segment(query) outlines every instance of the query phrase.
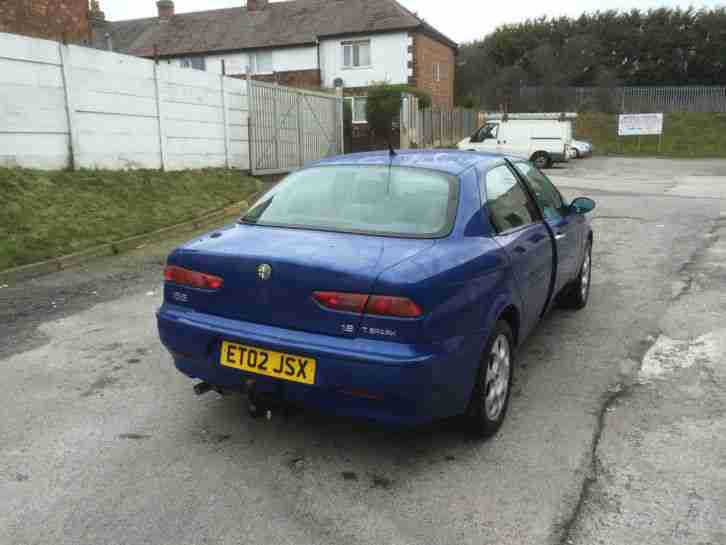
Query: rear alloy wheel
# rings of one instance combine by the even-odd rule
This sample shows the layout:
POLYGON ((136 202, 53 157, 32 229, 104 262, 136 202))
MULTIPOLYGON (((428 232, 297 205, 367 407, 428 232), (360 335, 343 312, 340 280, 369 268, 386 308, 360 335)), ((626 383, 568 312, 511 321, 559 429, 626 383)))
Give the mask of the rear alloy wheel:
POLYGON ((551 167, 553 163, 551 157, 545 152, 540 151, 535 153, 532 157, 531 160, 538 169, 546 169, 551 167))
POLYGON ((511 329, 505 321, 499 321, 485 348, 470 403, 469 414, 471 429, 478 435, 484 438, 494 435, 501 426, 506 414, 509 402, 512 381, 515 350, 511 329))
POLYGON ((592 268, 592 243, 588 242, 584 252, 583 262, 579 271, 578 277, 567 292, 564 301, 566 306, 578 310, 583 309, 588 303, 591 284, 592 268))

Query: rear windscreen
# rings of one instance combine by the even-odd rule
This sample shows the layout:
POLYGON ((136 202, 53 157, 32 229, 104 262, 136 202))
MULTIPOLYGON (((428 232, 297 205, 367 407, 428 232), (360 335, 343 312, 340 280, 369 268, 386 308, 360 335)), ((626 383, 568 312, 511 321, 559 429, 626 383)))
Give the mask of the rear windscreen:
POLYGON ((441 237, 449 233, 453 224, 458 196, 458 179, 442 173, 420 169, 377 165, 332 165, 305 169, 290 175, 259 200, 242 218, 243 223, 270 226, 318 229, 332 231, 423 238, 441 237))

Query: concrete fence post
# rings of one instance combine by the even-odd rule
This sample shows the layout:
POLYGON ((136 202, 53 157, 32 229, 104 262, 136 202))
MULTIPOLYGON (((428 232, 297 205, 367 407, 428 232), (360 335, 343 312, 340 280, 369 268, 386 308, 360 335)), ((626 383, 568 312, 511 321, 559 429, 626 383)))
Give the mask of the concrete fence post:
POLYGON ((161 166, 161 170, 166 170, 167 166, 166 140, 165 125, 163 111, 163 102, 161 94, 160 67, 158 60, 154 62, 153 70, 155 89, 155 97, 157 113, 158 130, 159 138, 159 149, 161 166))
POLYGON ((223 63, 223 72, 220 78, 221 99, 222 115, 223 127, 224 143, 225 165, 228 170, 231 166, 230 157, 230 135, 227 103, 226 90, 226 84, 225 86, 226 79, 224 65, 224 60, 223 63))
POLYGON ((345 118, 344 108, 343 87, 335 87, 336 105, 336 111, 337 123, 336 125, 339 139, 338 146, 338 151, 341 155, 353 150, 345 150, 345 143, 346 139, 345 130, 345 125, 344 116, 345 118))
POLYGON ((302 92, 295 92, 296 110, 297 138, 297 162, 299 167, 304 167, 304 144, 303 127, 302 104, 303 96, 302 92))
POLYGON ((249 70, 249 66, 245 66, 245 88, 247 96, 247 124, 248 146, 248 155, 251 175, 255 173, 255 166, 254 162, 256 151, 254 137, 254 123, 256 111, 256 104, 254 100, 254 91, 252 87, 249 70))
POLYGON ((70 49, 67 44, 59 43, 59 48, 62 78, 67 116, 67 120, 69 132, 69 165, 71 169, 78 170, 80 167, 80 159, 79 136, 76 118, 76 111, 73 96, 72 68, 71 64, 70 49))

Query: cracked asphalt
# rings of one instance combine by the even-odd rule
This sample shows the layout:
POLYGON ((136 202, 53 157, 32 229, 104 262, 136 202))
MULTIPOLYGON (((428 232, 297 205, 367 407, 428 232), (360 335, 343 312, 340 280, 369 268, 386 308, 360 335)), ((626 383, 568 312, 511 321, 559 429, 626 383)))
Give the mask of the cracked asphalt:
POLYGON ((193 397, 190 381, 177 373, 157 340, 153 313, 160 301, 161 270, 165 255, 179 240, 141 248, 127 255, 98 260, 82 268, 0 288, 0 367, 3 371, 4 409, 0 425, 0 544, 220 544, 371 545, 532 544, 726 544, 726 176, 726 161, 592 158, 550 173, 569 198, 585 194, 596 199, 593 291, 589 307, 580 312, 554 310, 520 350, 510 416, 498 435, 485 443, 471 439, 452 421, 417 430, 393 431, 309 413, 275 417, 271 422, 249 419, 243 398, 193 397))

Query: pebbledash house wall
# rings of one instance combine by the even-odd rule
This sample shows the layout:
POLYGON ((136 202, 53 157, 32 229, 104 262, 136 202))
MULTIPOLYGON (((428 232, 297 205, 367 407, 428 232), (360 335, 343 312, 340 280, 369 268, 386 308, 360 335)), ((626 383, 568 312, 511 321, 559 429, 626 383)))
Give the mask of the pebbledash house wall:
MULTIPOLYGON (((301 46, 299 47, 286 47, 263 50, 256 50, 226 54, 212 54, 204 56, 205 60, 206 71, 218 74, 222 74, 224 61, 224 72, 231 77, 240 77, 245 75, 251 63, 252 56, 263 51, 270 52, 272 56, 272 72, 252 74, 253 79, 285 86, 313 89, 320 89, 322 85, 318 63, 317 47, 311 46, 301 46)), ((167 59, 170 64, 179 65, 181 60, 177 58, 167 59)))
POLYGON ((0 5, 0 32, 18 34, 31 37, 42 38, 59 41, 65 39, 73 43, 87 43, 90 31, 88 0, 1 0, 0 5))
MULTIPOLYGON (((239 76, 245 75, 253 55, 266 51, 272 53, 272 72, 252 74, 253 79, 295 87, 316 88, 333 88, 337 79, 342 79, 347 96, 365 96, 365 88, 376 82, 387 82, 393 84, 410 84, 431 93, 433 106, 451 109, 454 105, 456 52, 452 47, 434 39, 420 31, 410 32, 395 32, 340 36, 321 40, 318 46, 284 47, 224 54, 204 54, 206 70, 213 73, 222 74, 222 61, 224 61, 226 75, 239 76), (343 42, 369 40, 371 44, 371 66, 347 69, 343 64, 343 42), (438 79, 436 72, 437 65, 441 68, 438 79)), ((167 59, 172 64, 180 64, 180 58, 167 59)))
MULTIPOLYGON (((223 59, 226 73, 232 76, 243 76, 251 64, 250 60, 253 55, 269 50, 272 55, 272 72, 252 74, 254 79, 291 86, 333 88, 336 79, 341 78, 345 88, 362 88, 381 81, 397 84, 407 83, 409 75, 409 58, 408 47, 412 42, 407 31, 379 34, 343 36, 321 40, 319 46, 284 47, 265 50, 258 50, 219 55, 213 54, 205 55, 206 71, 221 74, 223 59), (343 66, 343 42, 352 41, 369 40, 371 44, 371 65, 367 67, 347 68, 343 66)), ((181 59, 173 58, 168 62, 178 65, 181 59)))
POLYGON ((393 32, 392 33, 348 36, 324 39, 320 44, 321 70, 323 86, 329 88, 334 87, 336 78, 342 79, 344 88, 363 88, 377 82, 386 82, 394 84, 402 84, 408 82, 408 32, 393 32), (345 68, 344 63, 343 43, 350 41, 370 41, 370 48, 371 64, 367 67, 345 68))

